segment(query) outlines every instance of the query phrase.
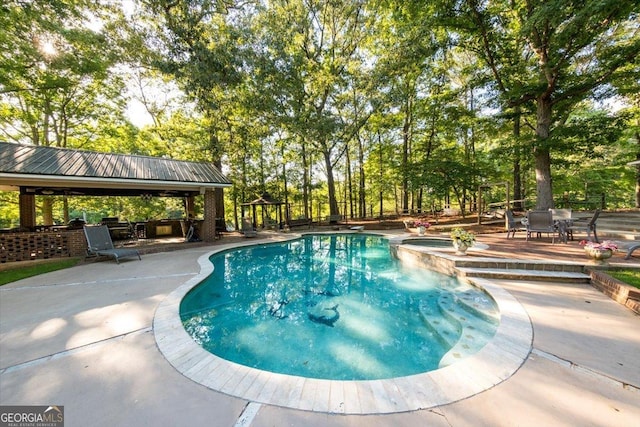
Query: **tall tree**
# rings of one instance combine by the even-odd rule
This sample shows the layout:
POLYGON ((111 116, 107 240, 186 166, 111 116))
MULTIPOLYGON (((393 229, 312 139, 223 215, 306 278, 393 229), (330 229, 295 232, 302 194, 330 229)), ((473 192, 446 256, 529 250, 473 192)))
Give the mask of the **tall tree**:
MULTIPOLYGON (((208 142, 199 152, 208 154, 213 164, 221 168, 225 148, 220 134, 225 130, 220 125, 224 120, 223 108, 234 93, 233 88, 243 80, 241 71, 243 56, 239 48, 242 44, 240 40, 241 36, 233 22, 242 15, 235 9, 234 1, 204 0, 141 0, 148 13, 146 18, 149 25, 147 45, 156 51, 154 66, 173 76, 184 91, 193 98, 206 120, 206 128, 208 135, 208 142)), ((216 189, 216 205, 219 209, 218 214, 223 215, 224 202, 222 189, 216 189)))
POLYGON ((487 3, 476 0, 467 0, 448 5, 455 12, 457 20, 455 30, 470 36, 493 74, 495 84, 503 94, 506 108, 534 103, 536 114, 536 140, 533 145, 536 175, 537 208, 553 208, 553 198, 551 170, 551 151, 557 143, 553 137, 554 129, 561 127, 571 109, 579 102, 614 80, 632 63, 637 62, 640 49, 640 37, 636 2, 631 0, 587 0, 580 2, 529 0, 505 0, 487 3), (519 45, 519 39, 527 42, 522 52, 514 52, 512 47, 519 45))

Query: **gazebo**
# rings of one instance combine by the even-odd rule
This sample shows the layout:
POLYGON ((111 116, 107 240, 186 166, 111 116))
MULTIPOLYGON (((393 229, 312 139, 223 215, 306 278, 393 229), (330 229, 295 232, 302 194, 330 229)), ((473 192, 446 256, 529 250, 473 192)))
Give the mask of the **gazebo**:
POLYGON ((33 232, 36 227, 35 195, 97 196, 179 197, 185 199, 186 217, 194 216, 194 196, 204 195, 204 219, 201 231, 201 238, 206 241, 214 240, 216 232, 216 205, 215 190, 231 186, 231 182, 212 164, 136 155, 129 155, 0 142, 0 191, 19 191, 20 231, 33 232))
POLYGON ((245 207, 250 207, 252 211, 252 220, 254 228, 257 228, 257 206, 261 207, 262 228, 268 228, 274 226, 276 226, 281 229, 285 221, 282 212, 282 207, 286 203, 273 198, 269 193, 265 192, 258 198, 250 202, 241 204, 241 209, 242 217, 245 217, 245 207), (272 210, 275 211, 275 223, 270 222, 270 214, 272 210))

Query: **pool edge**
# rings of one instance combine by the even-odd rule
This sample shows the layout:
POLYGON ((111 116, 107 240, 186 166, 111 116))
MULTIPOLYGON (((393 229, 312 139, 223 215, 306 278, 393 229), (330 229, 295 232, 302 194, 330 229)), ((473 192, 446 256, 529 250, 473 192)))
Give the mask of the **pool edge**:
MULTIPOLYGON (((440 369, 410 376, 381 380, 357 381, 344 381, 313 379, 269 372, 251 368, 223 359, 206 351, 195 342, 183 328, 179 313, 180 302, 185 295, 212 272, 214 266, 208 261, 211 255, 236 247, 258 245, 272 242, 254 241, 223 245, 199 257, 200 272, 169 294, 159 305, 153 318, 153 329, 157 347, 168 362, 180 373, 191 380, 215 391, 253 402, 307 411, 349 415, 389 414, 437 407, 465 399, 489 389, 511 377, 524 363, 532 350, 533 328, 528 315, 520 303, 508 292, 489 280, 474 278, 471 282, 491 295, 500 309, 501 321, 495 335, 481 350, 459 362, 440 369)), ((300 237, 297 235, 289 235, 276 241, 283 241, 300 237)))

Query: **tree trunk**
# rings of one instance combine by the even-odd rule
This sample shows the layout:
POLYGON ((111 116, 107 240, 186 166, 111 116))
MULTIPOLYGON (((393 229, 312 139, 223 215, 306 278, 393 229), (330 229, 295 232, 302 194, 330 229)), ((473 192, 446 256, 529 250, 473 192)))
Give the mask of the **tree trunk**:
POLYGON ((43 225, 53 225, 53 198, 49 196, 42 196, 42 209, 43 221, 43 225))
POLYGON ((335 182, 333 174, 333 167, 331 161, 331 153, 327 150, 323 150, 323 154, 325 161, 327 180, 330 215, 339 215, 339 210, 336 195, 335 182))
MULTIPOLYGON (((513 164, 513 189, 514 193, 513 196, 514 200, 523 200, 521 173, 520 139, 521 131, 521 116, 520 107, 516 107, 516 113, 514 119, 514 124, 513 133, 516 144, 514 145, 513 164)), ((523 208, 522 202, 515 202, 513 207, 523 208)))
POLYGON ((537 124, 536 128, 537 142, 534 152, 536 177, 537 198, 536 205, 536 209, 543 210, 554 208, 551 175, 551 161, 550 152, 546 141, 549 137, 552 111, 552 102, 549 96, 543 95, 537 99, 537 124))
POLYGON ((69 213, 69 208, 68 199, 67 195, 62 197, 63 205, 63 218, 64 224, 68 224, 70 220, 69 213))
POLYGON ((358 143, 358 152, 359 174, 358 204, 359 217, 362 218, 366 217, 366 186, 364 164, 365 161, 364 156, 364 150, 362 140, 359 134, 357 135, 358 143))
POLYGON ((346 180, 345 185, 345 217, 354 218, 354 209, 353 186, 352 179, 351 158, 349 149, 347 149, 345 153, 346 180), (347 205, 350 211, 347 214, 347 205))
MULTIPOLYGON (((220 140, 217 135, 217 128, 213 125, 209 127, 209 148, 212 154, 212 164, 222 172, 222 163, 221 159, 223 151, 220 140)), ((225 218, 224 205, 224 194, 222 188, 216 188, 214 193, 215 213, 218 218, 225 218)))
MULTIPOLYGON (((636 208, 640 208, 640 164, 636 166, 636 178, 635 199, 635 206, 636 208)), ((640 133, 636 133, 635 138, 636 136, 636 142, 638 146, 638 150, 636 154, 636 160, 640 162, 640 133)))
POLYGON ((303 172, 302 193, 303 199, 304 217, 308 219, 312 219, 312 210, 310 204, 310 194, 309 196, 310 183, 309 162, 307 158, 306 146, 304 142, 305 141, 301 141, 301 155, 303 172))
POLYGON ((402 133, 403 141, 402 163, 401 167, 402 173, 402 210, 404 214, 408 214, 409 210, 408 167, 411 135, 410 134, 411 130, 412 112, 412 104, 411 99, 408 99, 405 106, 405 114, 402 133))

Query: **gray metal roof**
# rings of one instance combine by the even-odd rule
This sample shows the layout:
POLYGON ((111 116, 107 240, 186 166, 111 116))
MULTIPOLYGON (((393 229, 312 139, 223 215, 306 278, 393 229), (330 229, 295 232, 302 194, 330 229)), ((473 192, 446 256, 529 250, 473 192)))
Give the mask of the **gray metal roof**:
POLYGON ((0 142, 0 184, 13 185, 34 185, 37 179, 39 185, 66 185, 76 187, 101 187, 105 185, 124 188, 164 188, 192 190, 196 187, 204 188, 229 186, 231 182, 212 163, 201 163, 145 156, 95 152, 80 150, 28 145, 0 142))

